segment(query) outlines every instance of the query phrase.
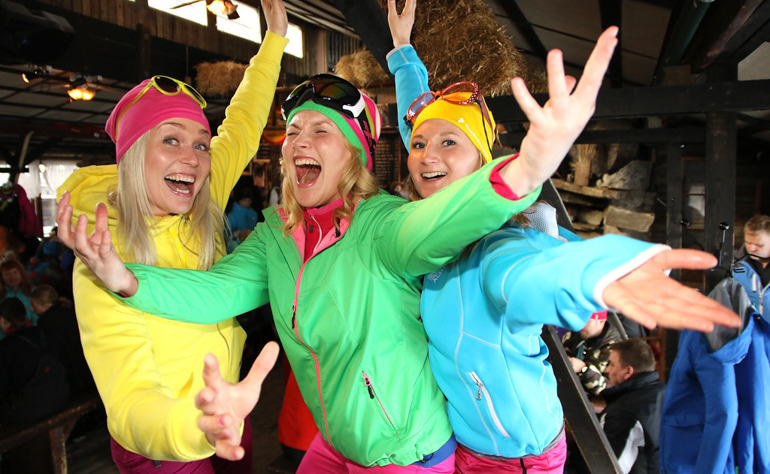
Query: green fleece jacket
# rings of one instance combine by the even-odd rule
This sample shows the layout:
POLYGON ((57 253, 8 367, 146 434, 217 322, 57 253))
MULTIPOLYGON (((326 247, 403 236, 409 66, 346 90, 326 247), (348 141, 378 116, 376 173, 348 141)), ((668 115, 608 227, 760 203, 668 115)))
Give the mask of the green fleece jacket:
POLYGON ((428 345, 419 313, 422 274, 435 271, 459 254, 465 246, 501 226, 515 213, 525 209, 535 201, 540 190, 516 201, 507 200, 494 192, 489 176, 499 160, 424 200, 411 203, 384 193, 359 202, 350 221, 342 221, 340 233, 330 232, 303 265, 304 229, 284 237, 280 208, 265 210, 265 220, 234 253, 222 259, 207 272, 157 268, 128 264, 139 280, 139 292, 124 301, 141 310, 178 320, 212 324, 270 302, 279 334, 303 396, 324 438, 345 457, 365 466, 394 464, 408 465, 439 449, 452 435, 444 400, 428 365, 428 345))

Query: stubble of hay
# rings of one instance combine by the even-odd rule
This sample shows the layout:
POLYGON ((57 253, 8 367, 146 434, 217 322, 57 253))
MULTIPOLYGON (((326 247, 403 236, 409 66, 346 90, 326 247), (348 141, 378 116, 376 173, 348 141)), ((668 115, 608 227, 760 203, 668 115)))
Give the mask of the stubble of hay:
MULTIPOLYGON (((505 30, 497 21, 491 9, 481 0, 422 0, 417 10, 413 32, 412 43, 426 66, 432 89, 439 89, 459 81, 471 81, 479 84, 485 96, 511 95, 510 79, 517 76, 528 78, 528 67, 525 58, 515 47, 505 30)), ((398 0, 399 11, 403 8, 404 0, 398 0)), ((386 9, 388 0, 380 0, 381 5, 386 9)))
POLYGON ((233 94, 242 80, 247 65, 241 64, 231 61, 220 61, 211 63, 207 62, 201 63, 195 66, 197 72, 195 80, 195 87, 203 96, 218 97, 227 97, 233 94))
POLYGON ((379 84, 389 82, 390 78, 370 52, 364 49, 344 56, 339 60, 335 67, 335 73, 342 77, 361 89, 365 89, 374 84, 379 84))

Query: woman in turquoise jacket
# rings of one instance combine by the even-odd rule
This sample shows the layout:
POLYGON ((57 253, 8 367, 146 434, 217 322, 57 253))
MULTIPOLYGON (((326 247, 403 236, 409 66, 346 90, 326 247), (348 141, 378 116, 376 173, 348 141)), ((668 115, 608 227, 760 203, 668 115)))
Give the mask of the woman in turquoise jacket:
MULTIPOLYGON (((545 323, 578 330, 584 326, 592 313, 604 310, 609 305, 624 310, 623 301, 615 298, 619 278, 630 273, 632 279, 645 262, 670 252, 668 248, 618 236, 607 236, 585 241, 557 225, 555 210, 541 202, 522 213, 532 222, 513 221, 471 245, 458 259, 425 276, 420 310, 429 340, 429 361, 439 386, 448 399, 448 413, 458 444, 456 455, 457 473, 514 472, 563 473, 566 451, 563 411, 557 395, 556 378, 547 360, 548 350, 540 335, 545 323)), ((427 71, 409 42, 416 1, 408 0, 401 15, 396 12, 395 1, 389 1, 389 18, 395 49, 388 54, 388 65, 395 78, 399 117, 407 118, 399 123, 404 143, 410 151, 407 163, 410 173, 406 185, 412 199, 439 198, 452 180, 461 179, 492 159, 491 146, 495 138, 495 123, 474 83, 457 83, 439 92, 429 92, 427 71)), ((660 272, 661 290, 681 287, 660 272)), ((697 302, 709 311, 720 308, 702 295, 697 302)), ((700 255, 713 266, 713 256, 700 255)), ((639 316, 632 309, 628 316, 639 316)))

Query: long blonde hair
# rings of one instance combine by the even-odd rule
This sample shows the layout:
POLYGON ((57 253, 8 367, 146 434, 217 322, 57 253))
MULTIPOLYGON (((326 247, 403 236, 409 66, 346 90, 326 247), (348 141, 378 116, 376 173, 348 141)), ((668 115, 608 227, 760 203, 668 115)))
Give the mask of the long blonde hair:
MULTIPOLYGON (((347 143, 349 154, 348 163, 344 170, 337 188, 339 194, 343 199, 343 205, 334 211, 335 226, 338 226, 338 219, 348 219, 352 216, 353 210, 359 198, 367 199, 379 193, 379 187, 375 176, 362 165, 361 158, 361 150, 348 141, 347 143)), ((303 213, 304 209, 298 202, 294 194, 294 185, 288 172, 283 157, 280 162, 282 177, 282 206, 287 218, 283 228, 284 236, 291 233, 304 223, 303 213)))
MULTIPOLYGON (((152 235, 152 226, 153 216, 147 183, 145 177, 145 158, 149 131, 144 134, 130 147, 122 158, 118 170, 118 189, 110 193, 108 202, 118 210, 117 236, 126 260, 147 265, 158 265, 157 251, 152 235)), ((194 201, 190 213, 190 222, 191 230, 181 244, 198 256, 198 269, 209 269, 221 253, 218 248, 224 231, 224 216, 222 210, 212 199, 209 187, 211 178, 207 177, 194 201)))

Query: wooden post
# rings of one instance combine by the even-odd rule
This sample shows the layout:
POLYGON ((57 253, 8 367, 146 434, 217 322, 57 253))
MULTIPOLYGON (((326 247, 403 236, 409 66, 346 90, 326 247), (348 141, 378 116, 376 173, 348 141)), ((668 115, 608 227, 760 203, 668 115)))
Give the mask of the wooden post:
MULTIPOLYGON (((719 260, 719 267, 708 272, 706 280, 706 289, 707 293, 729 273, 733 258, 735 211, 736 171, 737 139, 736 112, 713 112, 706 113, 706 136, 705 151, 706 171, 705 204, 705 247, 707 251, 716 255, 719 260)), ((726 64, 708 71, 709 78, 726 81, 734 80, 737 73, 737 64, 726 64)))

